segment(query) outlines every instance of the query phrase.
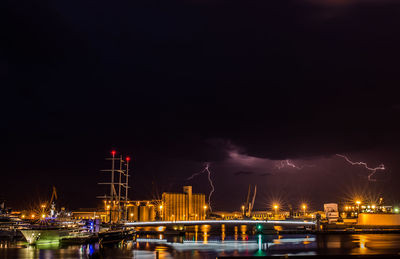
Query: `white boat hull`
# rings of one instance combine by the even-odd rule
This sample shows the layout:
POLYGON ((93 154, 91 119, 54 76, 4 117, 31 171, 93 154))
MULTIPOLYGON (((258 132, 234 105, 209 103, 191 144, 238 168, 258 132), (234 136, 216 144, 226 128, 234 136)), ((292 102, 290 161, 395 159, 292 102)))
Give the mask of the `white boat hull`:
POLYGON ((68 236, 70 231, 67 229, 25 229, 20 231, 22 232, 22 233, 25 238, 29 244, 41 244, 58 243, 62 237, 68 236))

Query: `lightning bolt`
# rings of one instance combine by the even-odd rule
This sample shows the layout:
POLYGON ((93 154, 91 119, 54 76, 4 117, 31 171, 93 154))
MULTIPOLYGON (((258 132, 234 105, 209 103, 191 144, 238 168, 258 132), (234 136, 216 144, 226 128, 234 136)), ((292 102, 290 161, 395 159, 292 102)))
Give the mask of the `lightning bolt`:
POLYGON ((286 160, 282 160, 278 162, 276 162, 275 167, 279 169, 279 170, 286 167, 290 167, 299 170, 303 169, 305 167, 314 167, 314 165, 308 165, 298 166, 291 161, 292 160, 287 159, 286 160))
POLYGON ((211 203, 211 199, 212 195, 215 190, 215 188, 211 178, 211 171, 209 169, 210 165, 209 163, 205 163, 205 167, 199 172, 194 174, 188 178, 187 179, 187 180, 191 180, 195 177, 206 172, 207 172, 208 176, 208 180, 210 184, 211 188, 211 190, 208 197, 208 202, 210 210, 211 212, 212 210, 211 203))
POLYGON ((350 160, 347 156, 339 154, 337 154, 335 155, 343 158, 349 163, 352 165, 359 165, 363 166, 368 170, 371 172, 368 176, 368 180, 371 181, 376 181, 376 179, 375 179, 370 178, 375 174, 377 170, 385 170, 385 168, 384 164, 380 164, 378 167, 372 168, 367 165, 367 163, 363 162, 354 162, 350 160))

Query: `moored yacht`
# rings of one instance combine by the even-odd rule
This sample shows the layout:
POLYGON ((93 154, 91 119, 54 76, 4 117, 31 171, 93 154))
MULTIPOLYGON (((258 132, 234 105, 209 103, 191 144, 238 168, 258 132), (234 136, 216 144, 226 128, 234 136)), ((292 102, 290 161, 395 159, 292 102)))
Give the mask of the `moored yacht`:
POLYGON ((71 229, 67 227, 62 226, 42 225, 33 225, 28 229, 24 229, 20 230, 23 235, 29 244, 33 245, 34 244, 41 244, 58 243, 62 237, 68 236, 71 231, 71 229))

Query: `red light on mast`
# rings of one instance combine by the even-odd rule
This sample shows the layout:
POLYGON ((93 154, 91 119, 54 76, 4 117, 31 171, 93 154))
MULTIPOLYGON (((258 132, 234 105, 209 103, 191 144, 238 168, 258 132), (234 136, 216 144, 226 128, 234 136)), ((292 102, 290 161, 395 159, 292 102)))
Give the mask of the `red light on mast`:
POLYGON ((127 156, 126 159, 127 163, 128 162, 131 160, 129 156, 127 156))
POLYGON ((116 152, 117 151, 113 150, 111 152, 112 156, 115 156, 116 152))

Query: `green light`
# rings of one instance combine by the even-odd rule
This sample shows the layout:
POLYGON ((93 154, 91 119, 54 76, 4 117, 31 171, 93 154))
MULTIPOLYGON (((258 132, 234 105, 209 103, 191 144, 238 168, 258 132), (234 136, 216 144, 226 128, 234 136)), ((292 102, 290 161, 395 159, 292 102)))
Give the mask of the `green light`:
POLYGON ((257 225, 257 229, 260 230, 262 229, 262 225, 257 225))
POLYGON ((399 212, 399 208, 395 208, 394 210, 396 214, 397 213, 399 212))

